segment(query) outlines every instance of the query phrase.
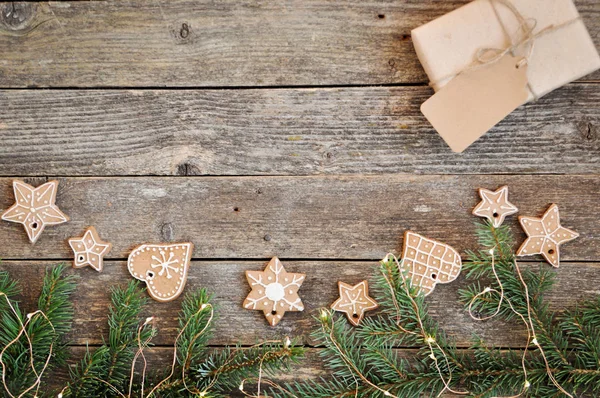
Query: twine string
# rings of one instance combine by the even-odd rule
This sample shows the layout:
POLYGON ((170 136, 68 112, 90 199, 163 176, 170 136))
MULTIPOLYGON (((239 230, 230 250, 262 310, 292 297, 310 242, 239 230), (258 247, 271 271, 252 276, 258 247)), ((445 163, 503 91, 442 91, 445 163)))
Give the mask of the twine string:
MULTIPOLYGON (((433 360, 436 368, 444 387, 438 395, 438 397, 446 390, 458 395, 468 395, 469 391, 457 391, 451 388, 450 384, 452 381, 452 372, 447 355, 444 350, 436 341, 432 336, 427 335, 425 327, 419 314, 418 305, 411 294, 408 282, 400 261, 398 261, 397 257, 389 252, 383 260, 385 262, 389 261, 389 258, 392 258, 398 268, 400 274, 403 281, 403 287, 412 304, 423 338, 429 349, 430 353, 429 357, 433 360), (434 343, 442 355, 447 366, 448 372, 448 380, 446 380, 440 367, 433 347, 434 343)), ((396 299, 391 282, 384 274, 386 281, 391 288, 393 301, 397 303, 394 304, 399 311, 399 305, 396 300, 396 299)), ((414 335, 418 333, 409 332, 414 335)))
POLYGON ((0 353, 0 365, 2 369, 2 381, 4 388, 11 398, 20 398, 24 396, 34 388, 36 396, 40 387, 42 375, 48 367, 53 353, 54 342, 53 339, 49 347, 49 352, 47 357, 43 364, 43 366, 39 373, 35 367, 34 359, 33 344, 29 335, 26 329, 29 324, 36 315, 41 315, 49 324, 55 336, 56 336, 56 331, 51 321, 41 309, 27 315, 27 321, 23 323, 19 314, 15 309, 7 295, 3 292, 0 292, 0 296, 4 297, 10 309, 19 323, 20 328, 17 336, 13 339, 4 347, 0 353), (33 384, 16 397, 12 393, 8 387, 6 381, 6 365, 3 360, 4 353, 6 352, 9 347, 18 342, 23 335, 24 335, 28 343, 30 358, 30 366, 36 378, 33 384))
POLYGON ((503 302, 507 303, 511 311, 518 316, 526 327, 527 335, 527 342, 521 358, 521 365, 525 379, 521 390, 519 394, 505 397, 493 397, 496 398, 519 398, 529 389, 530 385, 526 363, 526 359, 528 348, 532 342, 539 350, 545 364, 547 374, 554 385, 563 393, 569 397, 574 398, 558 383, 553 374, 543 349, 537 340, 534 326, 531 315, 531 307, 529 297, 529 290, 516 261, 513 261, 513 265, 523 289, 524 289, 527 314, 527 320, 524 315, 517 311, 512 302, 505 294, 503 284, 497 273, 495 265, 495 247, 489 250, 491 258, 491 267, 500 291, 491 287, 487 287, 481 292, 473 296, 468 306, 468 314, 474 320, 478 321, 487 320, 496 317, 501 310, 501 306, 503 302), (473 313, 473 306, 478 299, 483 295, 488 293, 494 293, 499 294, 499 301, 496 309, 490 316, 482 317, 475 316, 473 313))

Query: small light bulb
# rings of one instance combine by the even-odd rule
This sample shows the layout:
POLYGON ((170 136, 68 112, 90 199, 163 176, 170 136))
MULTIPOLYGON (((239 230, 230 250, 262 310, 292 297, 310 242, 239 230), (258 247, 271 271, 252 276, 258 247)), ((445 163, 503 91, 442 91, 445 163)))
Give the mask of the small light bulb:
POLYGON ((201 305, 200 310, 203 310, 207 308, 209 306, 205 303, 201 305))
POLYGON ((244 381, 242 381, 239 387, 239 390, 243 392, 244 390, 244 381))
POLYGON ((284 343, 285 348, 289 348, 291 345, 291 341, 288 336, 287 338, 286 336, 285 341, 285 345, 284 343))
POLYGON ((29 313, 25 316, 29 319, 31 319, 33 315, 33 313, 29 313))
POLYGON ((538 344, 539 346, 539 343, 537 339, 535 337, 532 341, 533 344, 537 346, 538 344))
POLYGON ((527 379, 524 384, 525 389, 529 389, 531 385, 529 381, 527 379))
POLYGON ((435 343, 435 339, 433 337, 429 336, 426 338, 426 342, 430 344, 435 343))
POLYGON ((154 317, 152 316, 147 318, 146 319, 144 325, 146 325, 150 323, 154 320, 154 317))
POLYGON ((320 316, 321 320, 326 321, 324 320, 328 320, 329 316, 328 312, 325 310, 321 310, 320 316))
POLYGON ((384 396, 392 396, 392 395, 389 391, 385 391, 384 394, 384 396))
POLYGON ((434 354, 432 352, 429 356, 432 360, 436 360, 436 358, 434 354))
POLYGON ((204 391, 202 392, 200 392, 199 395, 201 397, 205 397, 206 396, 206 392, 204 391))
POLYGON ((60 392, 57 396, 57 398, 63 398, 63 394, 61 393, 60 392))
POLYGON ((489 254, 492 255, 494 255, 494 249, 493 248, 489 250, 489 254))
POLYGON ((491 291, 492 289, 490 287, 487 287, 484 289, 484 293, 487 293, 491 291))

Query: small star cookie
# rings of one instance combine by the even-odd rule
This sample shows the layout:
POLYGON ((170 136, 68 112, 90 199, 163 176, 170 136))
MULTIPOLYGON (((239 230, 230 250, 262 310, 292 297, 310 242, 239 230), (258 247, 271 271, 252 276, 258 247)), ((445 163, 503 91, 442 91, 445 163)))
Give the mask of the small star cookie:
POLYGON ((112 247, 112 244, 101 240, 95 228, 92 226, 88 228, 83 237, 79 238, 72 238, 68 240, 68 242, 74 253, 74 268, 81 268, 88 265, 100 273, 103 269, 103 256, 110 251, 112 247))
POLYGON ((580 235, 576 232, 561 226, 558 205, 552 204, 541 218, 531 217, 519 217, 520 224, 528 237, 520 247, 517 253, 518 256, 528 256, 537 254, 541 254, 553 267, 559 267, 560 263, 560 256, 559 249, 560 245, 569 241, 573 240, 580 235))
POLYGON ((50 181, 36 188, 23 182, 18 180, 13 180, 13 187, 15 199, 15 204, 3 213, 1 217, 3 220, 22 224, 27 232, 30 242, 35 243, 38 239, 46 226, 61 224, 69 221, 69 217, 64 214, 55 204, 58 181, 50 181))
POLYGON ((487 218, 496 229, 502 224, 507 216, 514 214, 518 212, 518 208, 508 201, 508 186, 503 186, 494 192, 486 189, 480 188, 479 193, 482 200, 473 211, 473 214, 482 217, 487 218))
POLYGON ((339 293, 340 297, 330 306, 333 310, 345 313, 348 319, 354 326, 358 326, 363 317, 365 312, 371 310, 378 308, 377 302, 370 297, 368 293, 368 282, 365 280, 353 286, 340 281, 338 283, 339 293))
POLYGON ((305 274, 293 273, 287 273, 280 261, 277 257, 273 257, 266 267, 264 271, 246 271, 246 276, 249 284, 252 289, 246 298, 243 304, 243 308, 254 310, 262 310, 267 320, 271 326, 277 325, 287 311, 304 311, 304 306, 297 292, 305 279, 305 274))
POLYGON ((407 272, 413 287, 417 287, 427 296, 433 291, 437 283, 449 283, 456 279, 461 271, 462 263, 460 255, 449 245, 430 239, 424 237, 411 231, 406 231, 404 239, 404 247, 402 259, 400 265, 401 271, 407 272))
POLYGON ((173 300, 179 296, 183 291, 187 279, 188 271, 193 249, 193 243, 174 243, 172 244, 145 244, 138 247, 129 255, 128 262, 128 268, 130 273, 133 277, 146 283, 148 292, 151 297, 157 301, 161 302, 165 302, 173 300))

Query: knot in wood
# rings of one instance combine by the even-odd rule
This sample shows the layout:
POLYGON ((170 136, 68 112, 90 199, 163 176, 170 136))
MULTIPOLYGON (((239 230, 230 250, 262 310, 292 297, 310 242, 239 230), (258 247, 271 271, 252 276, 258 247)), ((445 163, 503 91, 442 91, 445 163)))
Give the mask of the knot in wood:
POLYGON ((10 30, 15 31, 26 29, 34 18, 36 3, 28 2, 10 2, 0 5, 0 20, 3 25, 10 30))
POLYGON ((193 35, 193 31, 191 25, 187 22, 179 22, 174 25, 174 27, 171 32, 179 44, 184 44, 188 42, 192 39, 193 35))

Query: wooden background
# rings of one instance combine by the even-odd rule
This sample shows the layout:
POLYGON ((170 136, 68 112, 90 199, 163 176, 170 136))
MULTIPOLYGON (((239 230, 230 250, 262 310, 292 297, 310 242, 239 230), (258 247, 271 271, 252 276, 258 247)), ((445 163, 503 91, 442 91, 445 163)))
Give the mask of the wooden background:
MULTIPOLYGON (((217 347, 238 342, 248 346, 265 339, 295 336, 310 348, 307 360, 283 378, 289 380, 325 376, 309 334, 316 311, 336 299, 338 278, 352 284, 372 276, 378 260, 390 251, 399 253, 406 228, 447 242, 462 252, 476 247, 470 212, 478 200, 477 188, 510 185, 511 199, 525 215, 541 215, 550 203, 559 204, 564 225, 579 231, 581 238, 564 246, 558 284, 548 298, 554 311, 573 307, 577 300, 600 295, 600 215, 600 71, 556 91, 536 103, 521 107, 463 154, 453 154, 420 113, 419 105, 432 94, 411 42, 410 30, 462 5, 467 0, 238 0, 118 0, 108 1, 0 2, 0 210, 13 204, 11 180, 17 177, 36 185, 54 177, 60 181, 57 204, 73 219, 70 223, 47 229, 36 245, 29 244, 21 225, 0 222, 0 266, 24 284, 24 307, 34 306, 44 269, 72 258, 66 240, 92 225, 114 245, 103 274, 87 269, 75 271, 81 278, 74 299, 76 319, 71 337, 74 359, 82 356, 85 345, 97 346, 106 330, 108 287, 129 280, 124 261, 133 247, 144 242, 191 241, 196 245, 187 290, 203 286, 213 291, 221 313, 212 344, 217 347), (277 328, 269 327, 260 312, 244 310, 240 305, 249 290, 243 271, 263 268, 271 255, 281 257, 288 271, 308 274, 300 293, 307 310, 303 313, 288 313, 277 328)), ((495 322, 473 323, 457 301, 457 289, 466 283, 460 280, 438 288, 429 299, 432 313, 464 348, 475 332, 499 347, 522 347, 525 335, 519 327, 495 322)), ((174 341, 178 300, 168 304, 152 303, 148 312, 158 316, 155 363, 171 361, 168 347, 174 341)), ((600 3, 596 0, 575 0, 595 43, 600 47, 600 3)), ((515 216, 507 220, 522 239, 515 216)), ((411 356, 415 352, 398 347, 402 355, 411 356)))

